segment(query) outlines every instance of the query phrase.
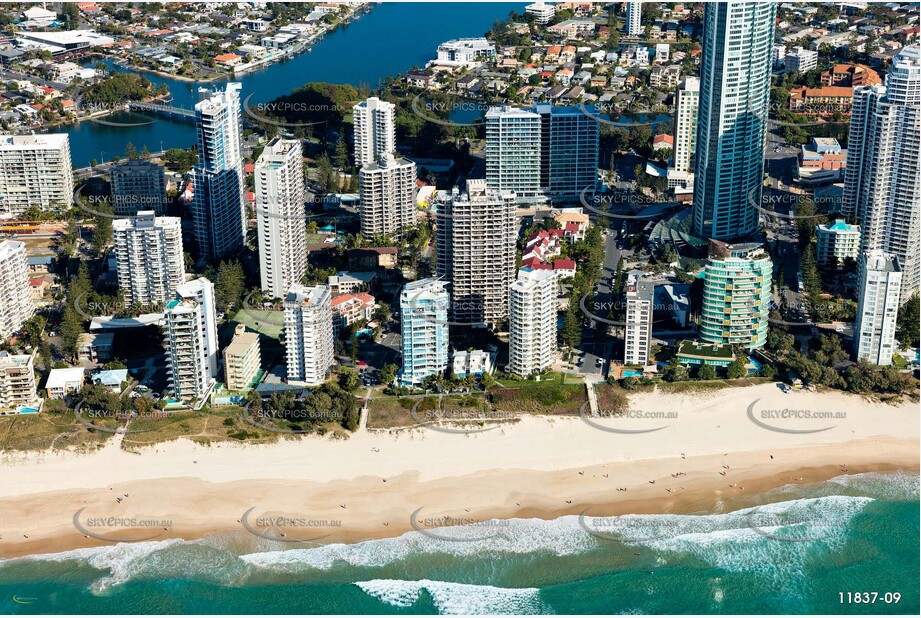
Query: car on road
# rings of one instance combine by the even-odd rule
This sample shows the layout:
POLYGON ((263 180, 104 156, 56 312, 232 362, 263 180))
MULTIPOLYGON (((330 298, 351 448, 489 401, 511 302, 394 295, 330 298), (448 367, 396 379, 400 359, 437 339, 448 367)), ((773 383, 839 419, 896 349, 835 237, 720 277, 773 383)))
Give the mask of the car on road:
POLYGON ((597 367, 599 367, 603 366, 604 362, 604 359, 602 358, 597 358, 595 363, 597 367))

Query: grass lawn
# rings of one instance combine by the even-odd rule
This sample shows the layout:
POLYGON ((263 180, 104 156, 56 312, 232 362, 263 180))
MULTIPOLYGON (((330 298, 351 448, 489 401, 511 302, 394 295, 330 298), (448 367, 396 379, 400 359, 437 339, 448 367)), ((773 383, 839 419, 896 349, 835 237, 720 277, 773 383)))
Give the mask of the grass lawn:
POLYGON ((284 318, 284 312, 280 311, 266 311, 248 308, 239 310, 231 321, 234 325, 237 323, 246 325, 247 329, 277 340, 283 328, 284 318))
MULTIPOLYGON (((410 398, 381 395, 372 397, 368 407, 368 416, 367 425, 369 429, 385 429, 416 426, 418 422, 411 416, 412 407, 418 402, 419 398, 410 398)), ((423 408, 426 404, 420 404, 419 409, 423 408)))
MULTIPOLYGON (((100 447, 116 434, 111 432, 93 431, 76 421, 73 413, 41 413, 37 414, 15 415, 0 417, 0 451, 12 451, 75 448, 88 451, 100 447)), ((112 428, 118 425, 115 419, 95 419, 96 424, 112 428)))
POLYGON ((513 386, 504 387, 500 386, 491 388, 489 392, 489 400, 497 410, 511 412, 570 415, 578 414, 580 407, 587 401, 584 382, 575 384, 562 382, 562 375, 557 380, 527 381, 517 383, 513 386))
POLYGON ((602 416, 619 413, 625 411, 629 408, 628 396, 631 391, 627 390, 615 385, 605 383, 596 386, 595 388, 598 401, 599 412, 602 416))

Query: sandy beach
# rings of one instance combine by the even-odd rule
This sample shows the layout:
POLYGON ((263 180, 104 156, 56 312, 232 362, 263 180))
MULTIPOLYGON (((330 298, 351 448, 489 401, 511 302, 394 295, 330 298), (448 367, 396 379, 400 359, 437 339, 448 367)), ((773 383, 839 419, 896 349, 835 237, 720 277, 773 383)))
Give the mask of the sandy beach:
POLYGON ((261 446, 197 445, 184 439, 134 453, 121 450, 117 439, 90 455, 67 452, 4 453, 0 465, 0 557, 10 557, 145 539, 197 538, 210 532, 251 529, 274 538, 349 541, 398 535, 416 527, 433 528, 435 519, 459 523, 514 517, 554 518, 564 514, 684 513, 713 511, 744 503, 744 497, 790 483, 818 481, 848 473, 919 468, 919 413, 917 404, 889 405, 838 392, 782 393, 774 383, 694 394, 631 394, 631 415, 616 419, 591 419, 595 426, 579 418, 532 417, 482 433, 452 434, 425 428, 392 433, 360 431, 347 440, 313 436, 261 446), (264 516, 283 516, 291 525, 268 527, 264 516))

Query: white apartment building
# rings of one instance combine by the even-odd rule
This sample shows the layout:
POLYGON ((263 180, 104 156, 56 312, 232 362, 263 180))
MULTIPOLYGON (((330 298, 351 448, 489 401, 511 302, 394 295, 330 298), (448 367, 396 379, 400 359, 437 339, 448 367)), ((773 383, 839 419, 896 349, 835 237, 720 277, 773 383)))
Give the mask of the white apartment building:
POLYGON ((556 310, 557 278, 552 270, 534 270, 522 269, 510 287, 509 347, 510 353, 508 371, 516 375, 527 376, 550 368, 555 360, 557 349, 557 314, 556 310))
POLYGON ((73 204, 74 182, 68 134, 38 134, 34 135, 0 135, 0 216, 18 216, 33 205, 45 210, 68 210, 73 204))
POLYGON ((854 90, 842 203, 843 214, 855 216, 862 229, 861 253, 874 249, 895 255, 902 270, 902 297, 905 301, 918 290, 921 277, 921 258, 918 240, 921 235, 921 48, 913 46, 904 48, 893 58, 884 86, 878 85, 858 87, 854 90))
POLYGON ((246 230, 245 191, 241 142, 242 124, 240 93, 243 85, 238 82, 229 82, 223 92, 213 92, 203 88, 199 89, 200 102, 195 105, 199 163, 193 169, 193 184, 194 190, 192 208, 196 238, 202 259, 214 262, 243 246, 246 230))
POLYGON ((5 351, 0 351, 0 411, 18 410, 23 407, 37 409, 41 403, 37 395, 37 388, 34 369, 34 361, 35 351, 31 354, 11 354, 5 351))
POLYGON ((804 73, 817 68, 818 58, 818 52, 798 46, 794 46, 784 57, 785 72, 799 72, 804 73))
POLYGON ((292 286, 300 282, 307 270, 307 242, 305 230, 305 201, 306 197, 302 153, 300 140, 276 138, 268 143, 254 166, 257 236, 262 290, 273 298, 281 299, 292 286))
POLYGON ((224 350, 224 369, 226 388, 233 391, 240 391, 248 389, 260 371, 261 363, 261 355, 259 334, 255 332, 247 332, 244 324, 238 324, 235 329, 235 335, 232 341, 224 350))
POLYGON ((402 353, 402 365, 397 380, 401 385, 411 387, 421 387, 427 377, 445 373, 449 362, 449 347, 448 310, 450 298, 445 288, 445 282, 432 278, 409 283, 404 286, 400 298, 402 353))
POLYGON ((626 2, 626 33, 630 36, 638 36, 643 33, 643 29, 641 21, 642 15, 641 2, 637 1, 626 2))
POLYGON ((134 218, 116 219, 112 225, 117 275, 120 289, 125 305, 167 303, 184 280, 185 270, 181 223, 180 217, 156 217, 154 211, 141 210, 134 218))
POLYGON ((437 202, 436 221, 437 275, 451 282, 451 320, 468 324, 485 324, 494 325, 505 319, 508 314, 509 288, 514 280, 518 221, 516 217, 515 193, 489 190, 484 179, 467 180, 465 192, 461 193, 457 187, 449 194, 437 202))
POLYGON ((34 314, 34 306, 31 299, 25 242, 5 240, 0 243, 0 308, 0 340, 8 338, 20 330, 25 322, 34 314))
POLYGON ((696 150, 697 120, 699 105, 700 83, 699 79, 695 77, 687 77, 680 85, 676 92, 676 107, 674 131, 673 169, 677 172, 686 174, 691 173, 693 157, 696 150))
POLYGON ((839 266, 848 258, 857 259, 859 255, 861 236, 860 226, 847 224, 844 220, 838 219, 833 223, 816 226, 816 261, 819 266, 828 266, 835 263, 839 266))
POLYGON ((537 2, 530 4, 525 7, 525 13, 527 14, 534 15, 534 22, 540 25, 546 25, 554 18, 556 11, 555 5, 551 3, 547 3, 542 0, 538 0, 537 2))
POLYGON ((175 299, 168 303, 165 311, 167 355, 170 388, 177 399, 199 400, 206 396, 214 385, 218 372, 217 353, 218 344, 214 292, 214 285, 204 277, 182 284, 177 290, 175 299))
POLYGON ((355 165, 359 167, 376 162, 383 154, 392 154, 395 150, 395 105, 375 97, 371 97, 353 107, 354 141, 354 157, 355 165))
POLYGON ((489 60, 495 58, 497 54, 495 46, 484 37, 478 38, 466 38, 456 39, 445 42, 438 46, 436 64, 459 67, 470 67, 489 60))
POLYGON ((397 234, 402 230, 416 223, 416 164, 406 159, 394 157, 392 153, 388 152, 381 155, 376 163, 369 163, 362 166, 359 172, 359 191, 360 199, 359 212, 362 234, 369 239, 379 235, 397 234))
POLYGON ((900 305, 902 274, 897 257, 874 249, 862 254, 859 271, 860 291, 854 332, 857 358, 878 365, 891 365, 892 356, 896 351, 894 342, 898 310, 900 305))
POLYGON ((654 286, 632 274, 627 279, 625 293, 626 302, 625 323, 625 343, 624 364, 645 366, 649 361, 650 347, 652 336, 654 286))
POLYGON ((134 216, 140 211, 153 211, 158 215, 162 215, 166 210, 168 204, 167 199, 165 174, 162 166, 140 159, 131 159, 126 162, 113 165, 110 170, 111 189, 113 206, 115 214, 121 216, 134 216))
POLYGON ((289 383, 300 383, 310 386, 320 385, 326 381, 333 359, 334 350, 332 313, 330 288, 325 285, 305 286, 299 284, 291 287, 285 299, 285 340, 287 367, 287 379, 289 383))
POLYGON ((486 114, 486 177, 489 188, 496 190, 514 192, 520 201, 540 200, 542 122, 540 114, 525 109, 506 106, 497 106, 489 109, 486 114))

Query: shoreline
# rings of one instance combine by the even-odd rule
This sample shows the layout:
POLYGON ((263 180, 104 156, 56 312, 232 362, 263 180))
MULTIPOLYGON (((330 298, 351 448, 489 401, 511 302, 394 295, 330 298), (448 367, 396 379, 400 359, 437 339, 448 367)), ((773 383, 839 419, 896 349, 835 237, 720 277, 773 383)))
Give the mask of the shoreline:
MULTIPOLYGON (((236 533, 234 544, 243 549, 240 553, 309 548, 331 543, 355 543, 393 538, 415 531, 437 540, 447 538, 444 528, 466 524, 484 526, 456 537, 463 543, 465 534, 475 535, 469 541, 491 535, 488 521, 520 519, 554 520, 564 516, 583 516, 591 523, 592 518, 639 514, 702 515, 731 512, 781 500, 757 501, 758 497, 785 486, 811 484, 853 474, 920 471, 910 442, 887 444, 885 459, 862 455, 879 444, 862 441, 824 448, 792 467, 772 462, 747 465, 731 475, 732 483, 716 474, 721 462, 757 456, 767 460, 766 452, 677 460, 692 470, 678 482, 687 491, 664 492, 674 460, 603 464, 591 468, 527 474, 522 471, 491 470, 475 475, 418 483, 411 474, 389 480, 398 491, 383 498, 377 490, 380 479, 371 477, 350 480, 347 492, 334 483, 302 489, 300 497, 292 497, 290 483, 273 479, 232 483, 210 483, 190 478, 128 483, 93 490, 33 495, 5 501, 6 520, 32 519, 24 531, 6 525, 0 544, 0 560, 62 553, 80 549, 114 547, 118 538, 126 542, 195 541, 211 535, 236 533), (93 516, 112 516, 103 511, 113 496, 144 492, 146 504, 163 504, 183 500, 189 507, 158 515, 174 524, 166 531, 144 527, 100 531, 107 540, 86 537, 73 526, 74 513, 83 507, 81 527, 93 516), (308 518, 341 524, 303 528, 256 526, 265 517, 308 518), (602 473, 606 485, 635 481, 638 475, 653 477, 658 484, 635 485, 618 500, 612 488, 599 488, 602 473), (497 494, 496 483, 506 489, 513 482, 518 491, 499 490, 505 502, 482 505, 483 498, 497 494), (855 461, 845 474, 838 465, 823 463, 831 454, 855 461), (324 499, 326 507, 316 509, 314 500, 326 497, 348 504, 351 511, 341 511, 324 499), (582 491, 571 487, 579 472, 592 479, 582 491), (49 498, 54 498, 54 522, 47 515, 49 498), (434 494, 446 508, 428 507, 434 494), (562 490, 557 496, 546 496, 546 486, 562 490), (485 495, 472 499, 470 490, 479 488, 485 495), (362 509, 362 497, 375 507, 362 509), (445 517, 458 522, 440 525, 445 517), (709 479, 702 467, 711 468, 709 479), (35 530, 40 521, 47 527, 35 530)), ((778 461, 795 453, 777 452, 778 461)))
POLYGON ((115 544, 80 533, 73 520, 85 528, 91 520, 143 521, 145 525, 101 524, 91 533, 126 541, 198 538, 216 532, 238 532, 242 543, 288 549, 313 545, 278 541, 275 532, 258 539, 266 525, 255 524, 257 533, 247 532, 240 521, 251 508, 253 518, 278 516, 310 522, 283 529, 289 540, 322 538, 323 544, 398 536, 415 528, 410 519, 422 520, 426 529, 466 522, 527 517, 546 519, 585 513, 587 517, 633 513, 682 513, 736 510, 754 497, 782 485, 814 482, 865 471, 919 471, 919 414, 910 401, 896 406, 841 393, 783 393, 772 383, 696 394, 638 393, 630 397, 631 410, 639 412, 679 411, 672 424, 655 431, 662 417, 622 418, 619 426, 646 430, 637 434, 610 433, 592 426, 577 417, 528 417, 515 424, 476 434, 449 434, 429 429, 395 432, 358 431, 347 440, 313 436, 262 445, 200 444, 184 439, 131 451, 121 450, 121 435, 94 452, 4 452, 0 458, 0 497, 4 504, 0 530, 0 558, 115 544), (772 420, 812 432, 793 434, 765 429, 745 412, 757 404, 759 410, 847 411, 846 417, 772 420))

